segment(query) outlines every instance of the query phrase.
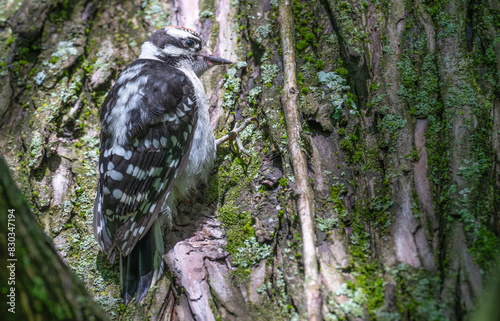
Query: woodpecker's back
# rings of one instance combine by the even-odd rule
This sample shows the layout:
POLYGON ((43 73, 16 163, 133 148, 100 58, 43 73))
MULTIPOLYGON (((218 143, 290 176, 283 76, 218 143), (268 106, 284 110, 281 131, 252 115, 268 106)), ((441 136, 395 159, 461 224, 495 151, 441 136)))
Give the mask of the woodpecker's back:
POLYGON ((136 301, 140 301, 163 273, 163 239, 158 218, 166 199, 177 201, 191 188, 196 187, 199 177, 205 176, 212 166, 215 155, 215 143, 210 125, 205 95, 198 76, 213 65, 230 63, 226 60, 210 56, 202 52, 202 42, 200 36, 192 31, 181 27, 169 26, 156 31, 143 45, 139 59, 126 67, 109 93, 100 109, 101 135, 99 166, 99 179, 94 209, 94 235, 99 245, 112 263, 118 254, 120 261, 121 294, 125 304, 129 303, 137 292, 136 301))

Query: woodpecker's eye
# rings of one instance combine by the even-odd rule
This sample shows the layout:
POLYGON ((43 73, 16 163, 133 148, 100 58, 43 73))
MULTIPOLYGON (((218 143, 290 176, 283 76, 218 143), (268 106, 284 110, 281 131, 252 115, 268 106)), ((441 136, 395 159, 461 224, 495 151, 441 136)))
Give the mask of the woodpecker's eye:
POLYGON ((183 41, 183 45, 188 48, 190 48, 194 47, 195 43, 193 40, 189 39, 183 41))

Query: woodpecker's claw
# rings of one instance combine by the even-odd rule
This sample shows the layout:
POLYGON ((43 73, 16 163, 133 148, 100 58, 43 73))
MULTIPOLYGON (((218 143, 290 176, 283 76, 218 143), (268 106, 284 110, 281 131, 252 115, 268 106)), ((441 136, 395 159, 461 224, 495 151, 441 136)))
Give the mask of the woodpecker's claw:
POLYGON ((250 155, 248 151, 244 148, 240 138, 239 137, 239 133, 245 129, 250 123, 254 122, 258 125, 258 121, 256 117, 252 117, 247 119, 239 126, 235 125, 235 128, 226 135, 223 137, 216 140, 216 147, 220 146, 223 142, 229 141, 230 143, 230 147, 232 151, 237 152, 235 149, 234 145, 234 141, 236 141, 237 146, 240 151, 246 155, 250 157, 250 155))
POLYGON ((238 153, 234 146, 234 141, 236 141, 237 146, 239 150, 240 151, 246 155, 250 157, 252 157, 251 156, 247 150, 244 147, 238 135, 233 139, 235 140, 230 140, 230 147, 233 152, 238 153))

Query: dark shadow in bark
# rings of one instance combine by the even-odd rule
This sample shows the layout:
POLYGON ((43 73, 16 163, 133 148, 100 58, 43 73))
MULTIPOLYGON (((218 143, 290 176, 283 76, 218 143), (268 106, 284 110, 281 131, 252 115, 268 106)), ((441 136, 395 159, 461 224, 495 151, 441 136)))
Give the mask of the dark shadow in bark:
POLYGON ((362 66, 358 66, 362 57, 360 56, 350 55, 343 36, 330 6, 328 0, 321 0, 321 2, 328 15, 333 29, 338 37, 341 57, 345 64, 346 69, 350 72, 347 78, 347 82, 355 91, 359 101, 358 106, 366 106, 368 99, 369 92, 368 94, 367 81, 371 78, 369 68, 365 60, 362 66))

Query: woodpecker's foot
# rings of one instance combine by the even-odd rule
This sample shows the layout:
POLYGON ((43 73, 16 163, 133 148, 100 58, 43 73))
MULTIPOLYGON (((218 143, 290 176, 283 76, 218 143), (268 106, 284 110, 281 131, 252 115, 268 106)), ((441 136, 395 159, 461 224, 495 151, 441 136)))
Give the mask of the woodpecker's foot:
POLYGON ((237 152, 234 146, 234 142, 236 141, 236 144, 239 150, 240 151, 246 155, 250 157, 250 155, 246 149, 244 148, 240 138, 239 137, 239 133, 245 129, 250 123, 255 122, 258 126, 258 121, 256 117, 250 117, 252 118, 248 118, 239 126, 235 125, 235 128, 226 135, 223 137, 216 140, 216 147, 220 146, 223 142, 229 141, 230 145, 232 151, 237 152))

